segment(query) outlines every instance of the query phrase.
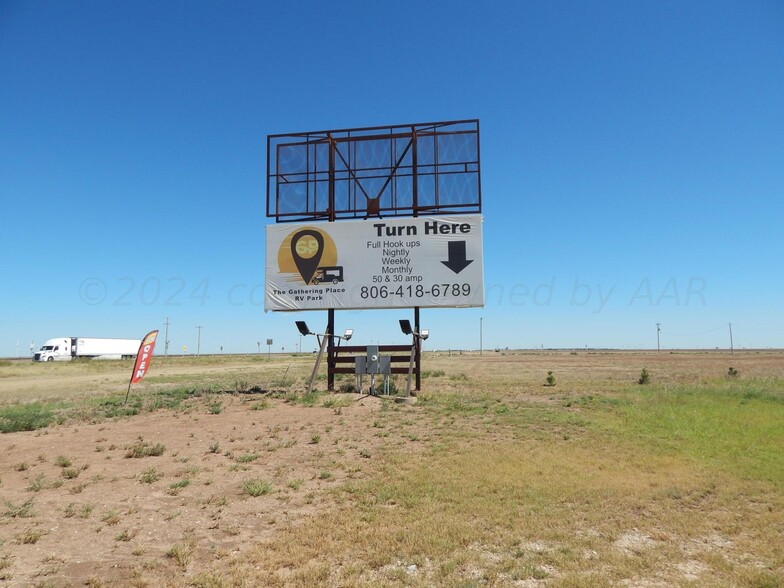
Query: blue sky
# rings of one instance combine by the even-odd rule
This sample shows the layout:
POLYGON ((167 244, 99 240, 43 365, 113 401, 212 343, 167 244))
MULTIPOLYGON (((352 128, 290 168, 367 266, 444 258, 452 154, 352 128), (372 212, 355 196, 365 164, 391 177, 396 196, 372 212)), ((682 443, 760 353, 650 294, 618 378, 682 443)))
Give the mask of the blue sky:
MULTIPOLYGON (((273 337, 276 349, 293 350, 299 341, 292 321, 304 318, 315 328, 326 322, 325 313, 264 313, 265 146, 267 134, 471 118, 481 120, 486 308, 422 310, 422 323, 432 331, 429 348, 478 348, 481 316, 485 347, 583 347, 656 348, 656 322, 661 323, 662 347, 727 347, 731 322, 736 347, 784 347, 784 244, 784 5, 778 1, 418 2, 30 2, 0 1, 0 196, 4 278, 0 287, 0 356, 12 356, 53 336, 141 337, 169 317, 170 351, 195 350, 201 324, 201 352, 249 352, 273 337)), ((338 312, 337 328, 354 327, 357 343, 405 341, 395 325, 406 311, 338 312)))

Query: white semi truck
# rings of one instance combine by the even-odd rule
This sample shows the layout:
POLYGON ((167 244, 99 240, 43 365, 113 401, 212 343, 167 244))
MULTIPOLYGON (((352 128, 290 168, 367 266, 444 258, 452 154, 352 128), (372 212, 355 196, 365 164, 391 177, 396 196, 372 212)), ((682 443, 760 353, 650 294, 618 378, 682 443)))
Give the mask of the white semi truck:
POLYGON ((75 358, 118 359, 135 357, 142 340, 126 339, 67 337, 61 337, 48 340, 34 355, 34 361, 69 361, 75 358))

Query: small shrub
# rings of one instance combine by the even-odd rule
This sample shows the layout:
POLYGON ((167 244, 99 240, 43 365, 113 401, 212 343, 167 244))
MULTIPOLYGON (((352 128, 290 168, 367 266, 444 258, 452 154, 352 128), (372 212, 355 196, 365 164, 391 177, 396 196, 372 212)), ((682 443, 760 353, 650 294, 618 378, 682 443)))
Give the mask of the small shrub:
POLYGON ((180 490, 181 490, 191 484, 189 479, 182 479, 177 481, 170 484, 169 488, 168 493, 175 496, 179 494, 180 490))
POLYGON ((159 456, 163 454, 165 450, 165 445, 158 443, 154 445, 139 438, 139 440, 133 445, 128 448, 125 457, 128 458, 141 458, 151 456, 159 456))
POLYGON ((31 498, 23 503, 16 505, 9 501, 5 501, 6 509, 2 515, 9 518, 30 518, 34 516, 33 504, 34 500, 31 498))
POLYGON ((27 488, 28 491, 37 492, 41 491, 47 487, 44 474, 40 474, 32 481, 31 481, 27 488))
POLYGON ((546 378, 545 386, 552 387, 556 385, 556 379, 552 371, 548 371, 548 374, 546 378))
POLYGON ((739 371, 733 367, 729 367, 728 369, 727 376, 729 378, 737 378, 739 374, 739 371))
POLYGON ((59 467, 63 468, 67 468, 71 466, 72 464, 71 460, 63 455, 60 455, 55 458, 55 464, 59 467))
POLYGON ((220 446, 218 442, 216 441, 211 444, 209 448, 209 452, 212 453, 216 454, 220 452, 220 446))
POLYGON ((222 403, 219 399, 215 401, 209 402, 208 401, 207 406, 208 413, 215 415, 222 413, 223 407, 222 403))
POLYGON ((125 529, 115 537, 115 541, 121 541, 126 542, 131 540, 137 535, 138 531, 137 529, 125 529))
POLYGON ((311 436, 310 444, 317 444, 319 443, 321 438, 319 434, 315 434, 311 436))
POLYGON ((151 484, 157 481, 163 477, 163 474, 157 471, 156 467, 149 467, 140 474, 140 482, 144 483, 151 484))
POLYGON ((43 536, 44 532, 38 529, 28 529, 24 531, 24 532, 17 536, 17 543, 22 544, 33 544, 37 543, 39 539, 43 536))
POLYGON ((121 520, 118 512, 113 510, 108 512, 103 516, 101 520, 110 526, 118 524, 121 520))
POLYGON ((259 458, 259 454, 255 453, 247 453, 236 457, 236 461, 240 463, 249 463, 254 461, 259 458))
POLYGON ((647 369, 643 368, 641 371, 640 378, 639 376, 638 383, 640 385, 645 385, 649 383, 650 379, 650 375, 647 369))
POLYGON ((339 391, 343 393, 356 393, 356 387, 355 382, 351 381, 341 383, 339 387, 339 391))
POLYGON ((269 408, 270 404, 268 400, 267 399, 263 399, 253 403, 250 407, 251 410, 265 410, 269 408))
POLYGON ((73 479, 78 478, 79 474, 80 474, 81 470, 74 468, 66 468, 61 471, 61 476, 65 479, 73 479))
POLYGON ((241 486, 242 492, 252 497, 256 497, 268 494, 272 489, 271 483, 267 481, 259 479, 251 479, 243 482, 241 486))
POLYGON ((190 544, 176 544, 166 552, 166 557, 172 559, 181 567, 186 568, 191 559, 193 549, 190 544))

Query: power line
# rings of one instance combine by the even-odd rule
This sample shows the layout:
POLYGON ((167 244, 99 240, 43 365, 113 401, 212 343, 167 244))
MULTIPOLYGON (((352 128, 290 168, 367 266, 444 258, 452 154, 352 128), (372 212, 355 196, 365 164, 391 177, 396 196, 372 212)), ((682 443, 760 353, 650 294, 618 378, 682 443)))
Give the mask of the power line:
POLYGON ((687 337, 696 336, 712 333, 723 329, 727 327, 728 323, 724 323, 719 326, 711 329, 699 332, 691 333, 678 333, 666 331, 663 333, 665 334, 673 336, 687 337))

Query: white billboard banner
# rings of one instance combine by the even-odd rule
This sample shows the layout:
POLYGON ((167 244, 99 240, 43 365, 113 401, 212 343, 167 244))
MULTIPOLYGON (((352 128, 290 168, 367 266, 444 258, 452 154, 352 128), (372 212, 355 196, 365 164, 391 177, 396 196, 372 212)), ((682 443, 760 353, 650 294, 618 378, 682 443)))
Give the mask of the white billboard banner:
POLYGON ((265 310, 282 311, 344 309, 432 307, 479 307, 484 305, 481 215, 457 215, 453 216, 415 217, 299 224, 276 224, 266 226, 266 257, 265 310))

